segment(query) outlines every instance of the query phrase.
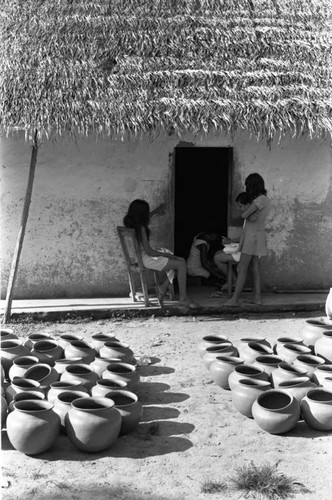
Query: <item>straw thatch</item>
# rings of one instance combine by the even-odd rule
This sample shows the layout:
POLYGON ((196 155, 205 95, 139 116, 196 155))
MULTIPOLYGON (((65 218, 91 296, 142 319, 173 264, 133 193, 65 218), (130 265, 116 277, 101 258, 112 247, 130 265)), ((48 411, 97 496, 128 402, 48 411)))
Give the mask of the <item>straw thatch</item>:
POLYGON ((331 24, 332 14, 331 0, 45 0, 2 0, 1 64, 2 70, 0 77, 1 127, 7 134, 16 127, 49 135, 67 132, 78 134, 100 133, 112 136, 164 132, 169 133, 233 132, 240 129, 269 138, 290 131, 297 135, 303 133, 316 137, 332 132, 331 24))

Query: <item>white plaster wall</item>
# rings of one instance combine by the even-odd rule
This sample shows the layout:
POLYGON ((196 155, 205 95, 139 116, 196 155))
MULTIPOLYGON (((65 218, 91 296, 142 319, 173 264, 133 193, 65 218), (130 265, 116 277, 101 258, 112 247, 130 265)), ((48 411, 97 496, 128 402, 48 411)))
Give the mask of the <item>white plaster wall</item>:
MULTIPOLYGON (((51 297, 112 296, 128 292, 128 284, 122 256, 115 228, 120 224, 130 202, 136 198, 143 198, 149 201, 152 208, 164 201, 168 208, 167 213, 152 224, 153 242, 172 247, 171 166, 170 155, 179 141, 174 138, 162 137, 151 142, 147 139, 128 142, 88 139, 79 139, 76 143, 66 138, 44 142, 39 150, 30 212, 15 290, 15 298, 51 297)), ((326 140, 308 140, 292 141, 289 137, 269 148, 265 142, 258 142, 244 133, 233 137, 208 137, 198 139, 189 135, 181 139, 201 147, 234 147, 233 198, 243 187, 244 179, 250 172, 258 172, 264 177, 272 205, 267 227, 270 254, 263 264, 264 284, 270 288, 326 288, 332 286, 332 175, 330 142, 326 140)), ((1 140, 1 224, 2 292, 4 297, 12 257, 21 217, 30 161, 30 147, 22 136, 1 140)))

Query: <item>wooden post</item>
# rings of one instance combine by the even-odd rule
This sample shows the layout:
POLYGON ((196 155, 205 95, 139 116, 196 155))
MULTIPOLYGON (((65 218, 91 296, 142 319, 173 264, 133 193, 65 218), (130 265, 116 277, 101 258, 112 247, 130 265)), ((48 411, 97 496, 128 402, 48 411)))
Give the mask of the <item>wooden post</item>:
POLYGON ((36 129, 33 143, 31 155, 29 175, 23 210, 21 220, 21 224, 17 238, 8 282, 5 307, 3 323, 8 323, 10 320, 12 299, 19 263, 20 256, 23 244, 26 226, 29 213, 35 170, 37 160, 38 146, 37 140, 38 136, 38 133, 36 129))

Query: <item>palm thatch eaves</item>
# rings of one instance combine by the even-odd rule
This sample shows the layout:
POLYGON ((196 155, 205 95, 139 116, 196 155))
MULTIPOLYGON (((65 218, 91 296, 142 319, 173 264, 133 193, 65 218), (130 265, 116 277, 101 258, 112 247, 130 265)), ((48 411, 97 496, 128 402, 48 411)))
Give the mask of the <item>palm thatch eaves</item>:
POLYGON ((164 133, 233 133, 237 130, 248 130, 257 137, 271 138, 291 131, 294 135, 307 134, 312 138, 332 133, 332 56, 331 31, 332 9, 331 0, 45 0, 3 0, 1 19, 1 72, 0 79, 1 129, 8 134, 17 129, 24 129, 27 134, 35 130, 47 135, 69 133, 87 135, 91 133, 114 136, 164 133))

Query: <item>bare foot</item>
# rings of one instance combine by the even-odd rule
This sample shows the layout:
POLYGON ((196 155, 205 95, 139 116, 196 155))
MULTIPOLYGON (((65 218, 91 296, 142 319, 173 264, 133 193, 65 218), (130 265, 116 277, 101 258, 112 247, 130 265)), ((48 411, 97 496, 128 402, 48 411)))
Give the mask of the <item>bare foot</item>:
POLYGON ((201 305, 193 301, 188 298, 186 299, 178 302, 178 305, 184 307, 191 309, 196 309, 202 307, 201 305))
POLYGON ((240 305, 239 302, 240 301, 235 301, 232 299, 231 299, 227 300, 227 301, 223 303, 223 305, 233 307, 238 307, 240 305))

